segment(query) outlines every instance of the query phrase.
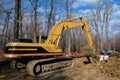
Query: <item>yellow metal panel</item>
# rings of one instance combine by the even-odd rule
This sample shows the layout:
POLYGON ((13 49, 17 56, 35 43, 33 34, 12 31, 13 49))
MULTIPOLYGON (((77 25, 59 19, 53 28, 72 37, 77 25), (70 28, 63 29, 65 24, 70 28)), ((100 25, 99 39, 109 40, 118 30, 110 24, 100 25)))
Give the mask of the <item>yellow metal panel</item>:
POLYGON ((33 54, 35 53, 31 54, 25 54, 21 53, 23 54, 5 54, 3 55, 7 58, 17 58, 26 57, 30 57, 43 56, 62 56, 64 54, 60 53, 39 53, 33 54))

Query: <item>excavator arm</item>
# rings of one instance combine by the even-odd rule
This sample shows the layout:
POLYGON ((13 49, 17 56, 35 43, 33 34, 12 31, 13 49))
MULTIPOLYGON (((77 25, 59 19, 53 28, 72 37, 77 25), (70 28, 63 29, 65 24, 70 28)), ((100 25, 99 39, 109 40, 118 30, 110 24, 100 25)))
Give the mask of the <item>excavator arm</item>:
POLYGON ((62 31, 63 30, 64 30, 77 27, 82 27, 82 29, 87 39, 88 44, 90 48, 94 48, 91 36, 87 21, 86 22, 85 18, 81 17, 82 18, 74 18, 62 21, 54 25, 48 37, 48 38, 45 43, 46 45, 49 44, 55 44, 56 46, 57 47, 58 47, 60 36, 60 35, 62 31), (80 20, 80 22, 75 21, 77 20, 80 20))

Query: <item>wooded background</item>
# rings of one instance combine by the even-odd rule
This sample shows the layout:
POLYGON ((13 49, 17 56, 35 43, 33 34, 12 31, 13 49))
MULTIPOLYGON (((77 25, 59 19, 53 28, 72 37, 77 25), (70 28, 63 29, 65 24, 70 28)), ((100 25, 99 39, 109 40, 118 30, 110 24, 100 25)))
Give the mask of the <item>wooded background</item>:
MULTIPOLYGON (((109 27, 111 16, 112 16, 113 6, 109 1, 110 0, 103 0, 105 1, 99 0, 98 0, 93 8, 93 9, 90 10, 89 14, 85 15, 84 12, 81 12, 75 13, 73 8, 75 4, 76 0, 5 0, 0 0, 0 49, 3 50, 6 43, 15 39, 16 38, 22 38, 20 37, 32 39, 34 40, 35 37, 40 35, 44 35, 44 36, 48 35, 53 25, 59 21, 66 19, 77 17, 85 17, 87 21, 89 24, 90 29, 93 41, 95 47, 98 51, 108 48, 118 51, 120 51, 120 37, 119 33, 115 35, 110 35, 109 33, 110 25, 109 27)), ((82 47, 83 47, 86 45, 87 45, 86 39, 82 30, 80 26, 79 28, 70 29, 62 32, 61 37, 60 45, 61 47, 64 51, 68 51, 68 53, 76 51, 81 51, 82 47)))

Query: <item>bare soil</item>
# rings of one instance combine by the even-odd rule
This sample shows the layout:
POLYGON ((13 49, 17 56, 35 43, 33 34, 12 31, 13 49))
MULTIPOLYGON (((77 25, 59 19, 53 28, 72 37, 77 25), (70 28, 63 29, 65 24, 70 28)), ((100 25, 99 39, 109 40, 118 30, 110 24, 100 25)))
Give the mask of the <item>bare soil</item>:
POLYGON ((10 69, 9 65, 9 61, 5 62, 0 62, 0 80, 120 80, 120 54, 116 54, 118 55, 115 55, 111 57, 108 60, 104 61, 99 62, 101 61, 99 61, 95 63, 85 64, 83 63, 87 61, 87 58, 83 57, 77 58, 74 59, 74 66, 71 68, 64 71, 62 71, 58 72, 43 76, 38 77, 34 77, 27 74, 25 70, 17 71, 10 69))

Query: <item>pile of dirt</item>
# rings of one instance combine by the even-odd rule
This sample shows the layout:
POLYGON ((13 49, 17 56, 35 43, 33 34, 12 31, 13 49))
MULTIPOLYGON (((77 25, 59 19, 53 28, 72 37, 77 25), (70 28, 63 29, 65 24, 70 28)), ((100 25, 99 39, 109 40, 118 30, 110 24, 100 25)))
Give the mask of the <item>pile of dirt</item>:
POLYGON ((109 77, 116 77, 120 79, 120 54, 117 54, 111 57, 106 61, 101 61, 99 66, 102 73, 103 73, 109 77))
POLYGON ((95 63, 91 62, 93 63, 87 64, 85 64, 83 63, 87 61, 87 58, 85 57, 78 58, 74 59, 74 67, 72 69, 65 71, 64 71, 62 75, 66 76, 67 79, 65 80, 70 80, 68 79, 75 80, 120 80, 120 53, 112 56, 109 56, 111 57, 107 60, 103 61, 99 61, 95 63))

